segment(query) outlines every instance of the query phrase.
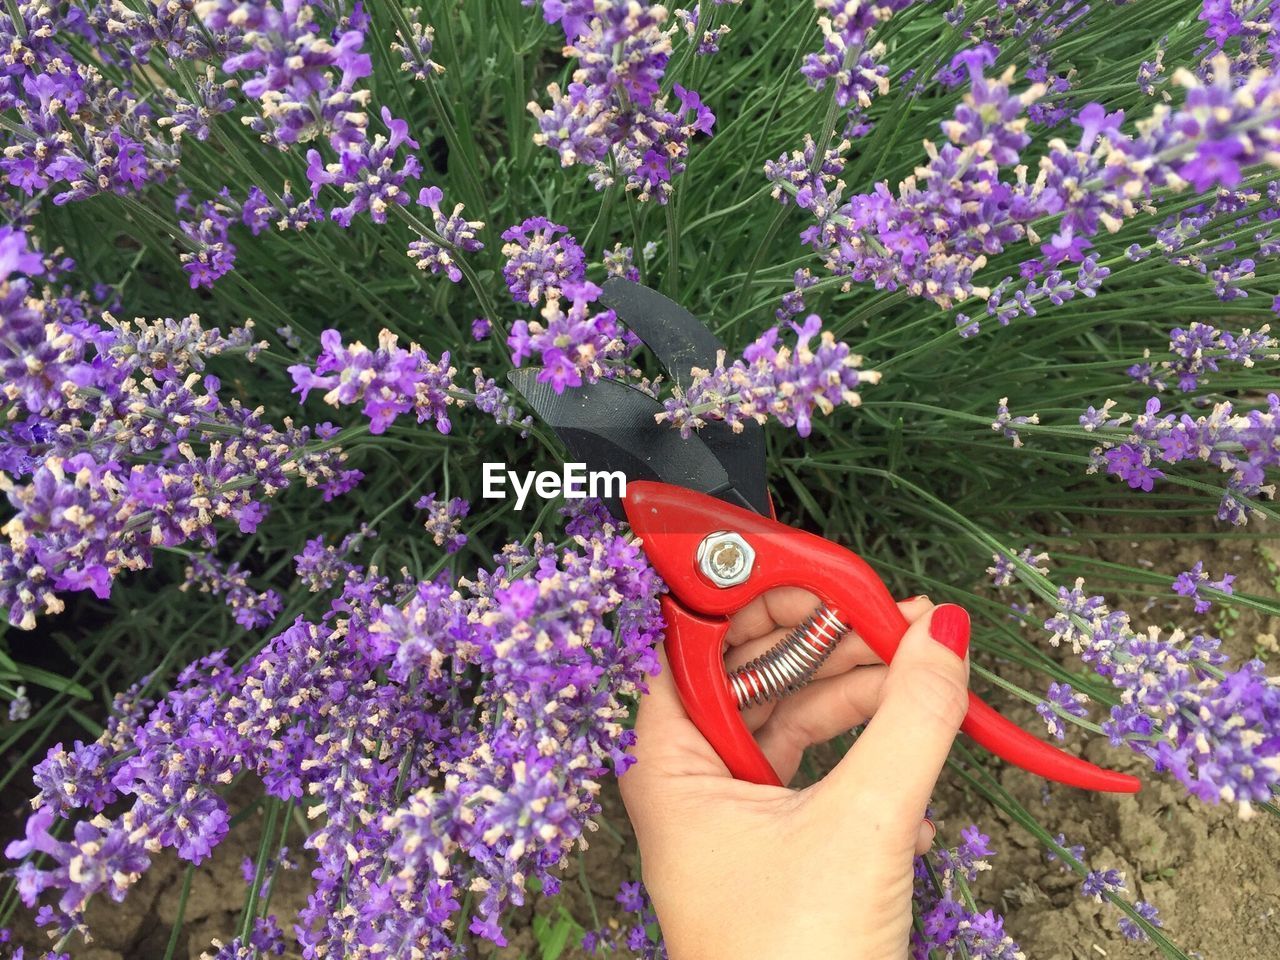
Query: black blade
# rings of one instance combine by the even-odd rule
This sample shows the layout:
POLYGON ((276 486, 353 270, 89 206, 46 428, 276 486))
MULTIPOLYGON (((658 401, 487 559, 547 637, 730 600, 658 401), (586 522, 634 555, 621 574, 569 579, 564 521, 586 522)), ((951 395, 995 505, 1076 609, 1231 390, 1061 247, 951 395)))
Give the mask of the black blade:
POLYGON ((619 277, 614 277, 604 281, 598 301, 613 311, 654 353, 666 369, 671 380, 683 390, 689 388, 691 368, 715 369, 718 352, 724 349, 724 345, 709 328, 682 306, 648 287, 619 277))
MULTIPOLYGON (((600 302, 612 310, 653 351, 677 387, 684 391, 691 385, 691 368, 715 369, 717 355, 725 346, 712 331, 684 307, 648 287, 617 277, 607 279, 601 288, 600 302)), ((699 430, 699 435, 723 465, 734 485, 753 510, 767 516, 770 512, 765 473, 765 454, 763 429, 755 423, 747 423, 741 432, 735 433, 726 425, 713 422, 699 430)))
MULTIPOLYGON (((719 459, 696 434, 686 440, 668 423, 657 423, 653 417, 664 408, 658 401, 636 389, 619 382, 607 379, 556 393, 549 384, 537 381, 538 368, 523 368, 509 372, 508 379, 565 444, 574 461, 584 463, 588 471, 622 471, 628 480, 655 480, 694 489, 751 509, 758 509, 740 493, 719 459)), ((619 500, 605 501, 615 517, 625 518, 619 500)))

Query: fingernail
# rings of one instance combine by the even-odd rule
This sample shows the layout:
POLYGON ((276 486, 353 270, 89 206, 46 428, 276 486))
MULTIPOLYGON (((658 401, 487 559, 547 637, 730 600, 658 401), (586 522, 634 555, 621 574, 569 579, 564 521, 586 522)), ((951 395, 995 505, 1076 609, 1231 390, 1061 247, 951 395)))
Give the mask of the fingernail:
POLYGON ((905 598, 899 602, 905 603, 909 603, 914 602, 920 600, 927 600, 929 596, 922 594, 920 595, 915 595, 905 598))
POLYGON ((937 830, 936 826, 932 821, 932 820, 926 817, 923 822, 929 829, 933 838, 936 838, 937 834, 937 830))
POLYGON ((968 613, 963 607, 949 603, 940 605, 933 610, 929 626, 929 635, 937 642, 963 659, 968 651, 970 632, 970 618, 968 613))

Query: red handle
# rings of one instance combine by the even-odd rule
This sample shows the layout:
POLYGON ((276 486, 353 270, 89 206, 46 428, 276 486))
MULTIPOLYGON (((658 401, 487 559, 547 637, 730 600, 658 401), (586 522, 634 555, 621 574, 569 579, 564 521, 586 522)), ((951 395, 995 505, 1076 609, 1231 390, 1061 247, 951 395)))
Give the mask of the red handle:
POLYGON ((665 647, 677 688, 690 718, 725 763, 734 778, 756 783, 782 786, 781 780, 744 724, 728 682, 723 655, 724 638, 729 625, 727 618, 708 619, 692 613, 665 595, 660 603, 666 623, 665 647))
MULTIPOLYGON (((840 611, 843 619, 883 661, 889 664, 908 625, 887 588, 866 562, 838 544, 685 488, 649 481, 630 482, 624 504, 630 524, 643 541, 646 553, 676 599, 664 598, 663 609, 668 625, 666 644, 675 680, 688 713, 736 778, 762 783, 780 783, 740 716, 727 680, 722 647, 729 617, 764 592, 784 585, 808 589, 829 607, 840 611), (708 534, 729 529, 743 536, 755 553, 751 576, 742 584, 722 589, 711 582, 697 569, 697 547, 708 534)), ((1037 775, 1072 786, 1101 791, 1134 793, 1141 787, 1137 778, 1104 769, 1053 747, 1011 723, 971 693, 969 712, 961 729, 989 751, 1037 775)))

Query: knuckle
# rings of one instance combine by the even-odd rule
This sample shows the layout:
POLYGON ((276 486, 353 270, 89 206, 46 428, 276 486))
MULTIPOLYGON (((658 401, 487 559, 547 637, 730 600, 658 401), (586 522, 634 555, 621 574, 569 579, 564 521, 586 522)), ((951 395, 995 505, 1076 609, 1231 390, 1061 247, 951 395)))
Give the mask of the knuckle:
POLYGON ((958 728, 965 718, 968 708, 968 690, 963 678, 954 671, 931 665, 923 665, 910 679, 913 696, 922 715, 937 724, 951 729, 958 728))
POLYGON ((809 718, 799 715, 792 711, 786 711, 779 716, 782 737, 789 746, 803 750, 817 743, 819 738, 809 718))

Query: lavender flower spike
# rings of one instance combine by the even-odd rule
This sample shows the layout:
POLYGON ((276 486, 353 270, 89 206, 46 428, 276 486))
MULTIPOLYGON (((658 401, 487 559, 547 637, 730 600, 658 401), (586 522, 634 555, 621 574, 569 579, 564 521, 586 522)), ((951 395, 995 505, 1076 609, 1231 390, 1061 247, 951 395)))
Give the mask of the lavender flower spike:
POLYGON ((764 424, 770 416, 807 438, 812 429, 812 415, 815 409, 827 416, 840 404, 856 407, 861 401, 857 389, 864 384, 878 383, 879 372, 861 370, 862 357, 851 352, 849 345, 836 341, 830 331, 821 331, 821 318, 811 313, 802 324, 789 324, 798 336, 794 349, 778 344, 778 327, 771 328, 744 351, 743 358, 726 366, 722 355, 714 372, 695 368, 693 385, 665 402, 665 411, 657 415, 658 420, 671 422, 686 437, 711 419, 725 420, 738 431, 748 419, 764 424), (810 344, 818 336, 816 347, 810 344))
POLYGON ((398 346, 396 337, 385 329, 380 333, 377 350, 371 350, 358 341, 344 347, 338 330, 325 330, 321 336, 322 351, 313 370, 305 364, 290 366, 289 371, 295 382, 294 390, 305 400, 310 389, 325 389, 324 401, 334 407, 363 401, 363 411, 371 420, 371 433, 382 433, 399 414, 415 410, 420 423, 432 418, 441 434, 451 430, 447 407, 456 401, 449 396, 455 372, 447 352, 442 354, 438 362, 432 360, 415 344, 408 349, 398 346))

